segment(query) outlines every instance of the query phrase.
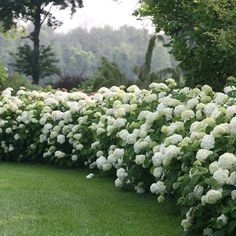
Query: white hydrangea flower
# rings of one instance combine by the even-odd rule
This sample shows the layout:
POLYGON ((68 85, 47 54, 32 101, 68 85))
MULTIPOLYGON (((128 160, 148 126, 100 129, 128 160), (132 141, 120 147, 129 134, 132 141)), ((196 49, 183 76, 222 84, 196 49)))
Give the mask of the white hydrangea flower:
POLYGON ((190 220, 191 219, 183 219, 181 222, 181 226, 182 226, 185 232, 189 230, 191 228, 192 224, 190 220))
POLYGON ((186 109, 186 108, 182 103, 181 105, 177 105, 174 109, 174 115, 178 116, 182 116, 181 115, 186 109))
POLYGON ((143 182, 139 182, 138 185, 135 186, 135 189, 138 194, 143 194, 145 191, 144 187, 144 183, 143 182))
POLYGON ((173 134, 173 135, 168 137, 168 138, 165 139, 165 145, 167 145, 167 146, 171 144, 177 144, 183 140, 183 137, 181 135, 177 134, 173 134))
POLYGON ((103 155, 104 154, 103 151, 99 150, 101 151, 97 151, 96 156, 99 157, 103 155))
POLYGON ((202 122, 206 124, 207 124, 207 126, 211 127, 215 126, 216 122, 215 120, 209 117, 205 118, 202 122))
POLYGON ((225 134, 229 134, 230 132, 229 125, 226 123, 218 125, 212 130, 211 134, 216 138, 218 138, 225 134))
POLYGON ((103 165, 104 165, 108 162, 106 158, 102 155, 96 160, 96 162, 98 169, 103 169, 103 165))
POLYGON ((72 155, 72 159, 71 157, 72 161, 74 161, 74 162, 78 160, 78 156, 76 155, 72 155))
POLYGON ((143 98, 143 102, 144 100, 145 102, 150 103, 156 100, 157 100, 157 95, 155 94, 148 94, 143 98))
POLYGON ((158 91, 164 90, 164 91, 168 90, 168 86, 166 84, 162 83, 154 83, 154 82, 150 84, 149 87, 149 88, 153 90, 158 91))
POLYGON ((207 195, 203 195, 201 198, 201 201, 203 206, 207 204, 216 204, 222 197, 222 192, 219 190, 214 190, 213 189, 209 190, 206 194, 207 195))
POLYGON ((236 114, 236 105, 233 105, 226 108, 226 117, 230 119, 236 114))
POLYGON ((208 95, 209 94, 213 92, 211 87, 207 85, 203 85, 205 86, 202 86, 202 91, 206 94, 208 95))
POLYGON ((229 183, 232 185, 236 186, 236 172, 235 171, 231 173, 229 179, 229 183))
POLYGON ((188 109, 192 109, 196 106, 198 105, 199 101, 197 98, 193 98, 189 100, 188 101, 186 107, 188 109))
POLYGON ((200 162, 204 162, 209 156, 213 154, 213 152, 206 149, 199 149, 196 155, 196 159, 202 161, 200 162))
POLYGON ((235 165, 236 167, 236 156, 233 154, 229 153, 225 153, 223 154, 219 157, 218 164, 219 168, 228 170, 232 169, 235 165))
POLYGON ((235 117, 231 119, 230 124, 230 131, 232 135, 236 136, 236 117, 235 117))
POLYGON ((197 185, 196 185, 193 191, 194 196, 199 199, 202 197, 204 190, 203 186, 197 185))
POLYGON ((10 152, 12 152, 14 149, 13 145, 11 144, 10 143, 8 150, 10 152))
POLYGON ((172 145, 168 146, 166 149, 165 147, 165 152, 163 158, 163 164, 164 166, 168 166, 172 160, 173 158, 177 157, 180 153, 180 148, 174 145, 172 145))
POLYGON ((209 150, 214 148, 215 144, 215 139, 213 135, 205 135, 202 140, 201 143, 201 148, 203 149, 207 149, 209 150))
POLYGON ((179 144, 178 146, 181 147, 185 147, 190 146, 188 145, 192 143, 192 139, 188 137, 185 137, 179 144))
POLYGON ((231 192, 231 196, 232 200, 235 200, 236 198, 236 190, 234 190, 231 192))
POLYGON ((181 120, 183 120, 185 122, 195 117, 195 115, 194 111, 190 110, 186 110, 182 112, 181 116, 181 120))
POLYGON ((65 143, 65 136, 61 134, 60 133, 57 137, 57 142, 61 144, 65 143))
POLYGON ((6 133, 7 134, 13 133, 12 132, 12 128, 8 127, 8 129, 7 127, 5 131, 6 133))
POLYGON ((213 111, 217 108, 216 104, 212 102, 213 103, 210 103, 206 104, 204 108, 204 112, 207 117, 210 117, 213 111))
POLYGON ((218 170, 220 169, 220 168, 217 161, 212 162, 209 166, 209 170, 212 175, 218 170))
POLYGON ((126 144, 134 144, 137 140, 137 136, 134 134, 130 134, 126 136, 126 144))
POLYGON ((228 170, 224 170, 220 169, 216 171, 215 171, 213 175, 213 178, 221 185, 227 184, 229 181, 229 172, 228 170))
POLYGON ((173 108, 165 108, 161 110, 160 113, 160 114, 165 116, 167 120, 171 120, 172 118, 172 116, 173 108))
POLYGON ((153 165, 156 167, 159 166, 163 165, 162 164, 163 153, 159 152, 158 152, 154 153, 154 154, 152 158, 153 165))
POLYGON ((163 172, 163 168, 161 167, 156 167, 153 172, 153 176, 159 179, 161 176, 163 172))
POLYGON ((213 230, 210 228, 205 228, 203 231, 203 236, 213 236, 213 230))
POLYGON ((20 136, 17 132, 14 136, 14 138, 16 141, 20 139, 20 136))
POLYGON ((193 143, 195 140, 201 140, 205 135, 205 133, 203 132, 193 132, 192 134, 191 132, 190 138, 193 143))
POLYGON ((93 175, 95 174, 91 173, 87 175, 86 178, 89 179, 93 178, 95 176, 93 175))
POLYGON ((115 186, 120 188, 123 187, 123 181, 121 179, 117 178, 115 181, 115 186))
POLYGON ((217 218, 217 222, 219 222, 219 221, 223 223, 223 225, 226 225, 228 221, 228 217, 224 214, 222 214, 217 218))
POLYGON ((162 195, 160 195, 160 197, 159 195, 157 199, 159 203, 162 203, 165 199, 166 198, 162 195))
POLYGON ((227 100, 228 99, 228 95, 227 95, 223 93, 217 92, 215 95, 214 102, 218 104, 224 104, 227 100))
POLYGON ((107 158, 108 163, 112 164, 113 166, 115 164, 117 160, 115 156, 113 155, 115 154, 110 154, 107 158))
POLYGON ((125 179, 128 175, 128 174, 124 168, 119 168, 116 173, 116 174, 119 180, 120 179, 122 181, 126 180, 125 179))
POLYGON ((222 112, 217 108, 215 109, 214 110, 211 114, 210 117, 211 118, 215 120, 220 116, 222 112))
POLYGON ((114 157, 118 159, 118 158, 122 158, 124 155, 124 149, 122 148, 116 148, 113 153, 114 157))
POLYGON ((55 157, 57 157, 59 159, 64 157, 65 155, 65 153, 60 151, 56 151, 55 153, 55 157))
POLYGON ((136 155, 135 159, 135 163, 138 165, 142 165, 144 162, 146 158, 145 155, 136 155))
POLYGON ((153 194, 154 193, 158 195, 160 194, 162 195, 166 193, 166 187, 164 183, 165 182, 159 181, 155 183, 154 183, 150 186, 150 190, 153 194))

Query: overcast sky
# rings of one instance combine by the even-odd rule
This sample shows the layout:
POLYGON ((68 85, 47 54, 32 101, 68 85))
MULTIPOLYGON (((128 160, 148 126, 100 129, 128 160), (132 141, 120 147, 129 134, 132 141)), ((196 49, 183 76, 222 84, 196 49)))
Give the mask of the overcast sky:
POLYGON ((84 8, 78 9, 72 19, 71 18, 69 12, 64 10, 58 10, 54 9, 53 14, 60 20, 64 23, 61 27, 57 29, 57 32, 66 32, 77 27, 83 27, 89 30, 93 27, 102 27, 105 25, 109 25, 114 28, 118 28, 123 25, 129 25, 134 26, 140 28, 144 27, 149 29, 152 28, 150 22, 146 20, 147 21, 140 21, 135 18, 132 14, 134 10, 138 8, 138 0, 120 0, 116 1, 110 0, 84 0, 84 8))

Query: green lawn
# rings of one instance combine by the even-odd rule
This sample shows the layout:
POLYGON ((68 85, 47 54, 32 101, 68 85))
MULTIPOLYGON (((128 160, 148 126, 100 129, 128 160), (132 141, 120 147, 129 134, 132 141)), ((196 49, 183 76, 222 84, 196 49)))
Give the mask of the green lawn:
POLYGON ((142 236, 147 236, 151 235, 160 236, 179 236, 183 235, 180 225, 180 219, 173 204, 166 202, 159 204, 154 196, 150 194, 139 195, 131 192, 125 192, 115 188, 112 179, 107 177, 102 177, 90 179, 84 178, 89 172, 79 169, 62 169, 50 166, 36 164, 0 163, 0 235, 7 236, 19 236, 23 235, 36 236, 48 236, 52 235, 59 236, 64 235, 87 236, 106 236, 110 235, 125 236, 129 235, 142 236))

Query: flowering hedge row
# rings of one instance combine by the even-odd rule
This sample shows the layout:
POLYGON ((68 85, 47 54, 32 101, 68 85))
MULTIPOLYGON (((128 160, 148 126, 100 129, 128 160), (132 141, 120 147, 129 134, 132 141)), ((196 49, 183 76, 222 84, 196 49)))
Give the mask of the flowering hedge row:
POLYGON ((11 88, 4 90, 0 99, 0 156, 2 160, 30 160, 50 162, 73 166, 86 165, 91 169, 95 168, 116 173, 115 186, 134 189, 139 193, 150 191, 157 195, 159 203, 171 196, 175 197, 182 212, 183 219, 181 224, 186 232, 194 231, 204 235, 235 235, 236 224, 236 101, 226 93, 233 87, 226 88, 225 93, 216 93, 208 86, 191 89, 187 87, 180 89, 175 89, 176 83, 171 79, 163 83, 154 83, 150 85, 150 90, 141 90, 136 86, 131 86, 126 91, 122 88, 115 87, 109 88, 101 88, 95 95, 89 96, 80 92, 67 93, 62 91, 44 92, 19 90, 14 97, 11 93, 11 88))

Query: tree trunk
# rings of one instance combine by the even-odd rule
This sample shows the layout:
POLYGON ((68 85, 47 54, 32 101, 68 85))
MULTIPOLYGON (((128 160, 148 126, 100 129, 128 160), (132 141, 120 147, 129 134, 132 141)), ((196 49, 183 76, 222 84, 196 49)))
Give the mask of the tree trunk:
POLYGON ((39 60, 40 54, 40 42, 39 38, 41 26, 41 5, 37 5, 36 8, 35 12, 34 25, 34 30, 32 34, 33 47, 33 51, 32 60, 33 61, 32 68, 32 75, 33 83, 35 84, 39 84, 40 74, 40 64, 39 60))

